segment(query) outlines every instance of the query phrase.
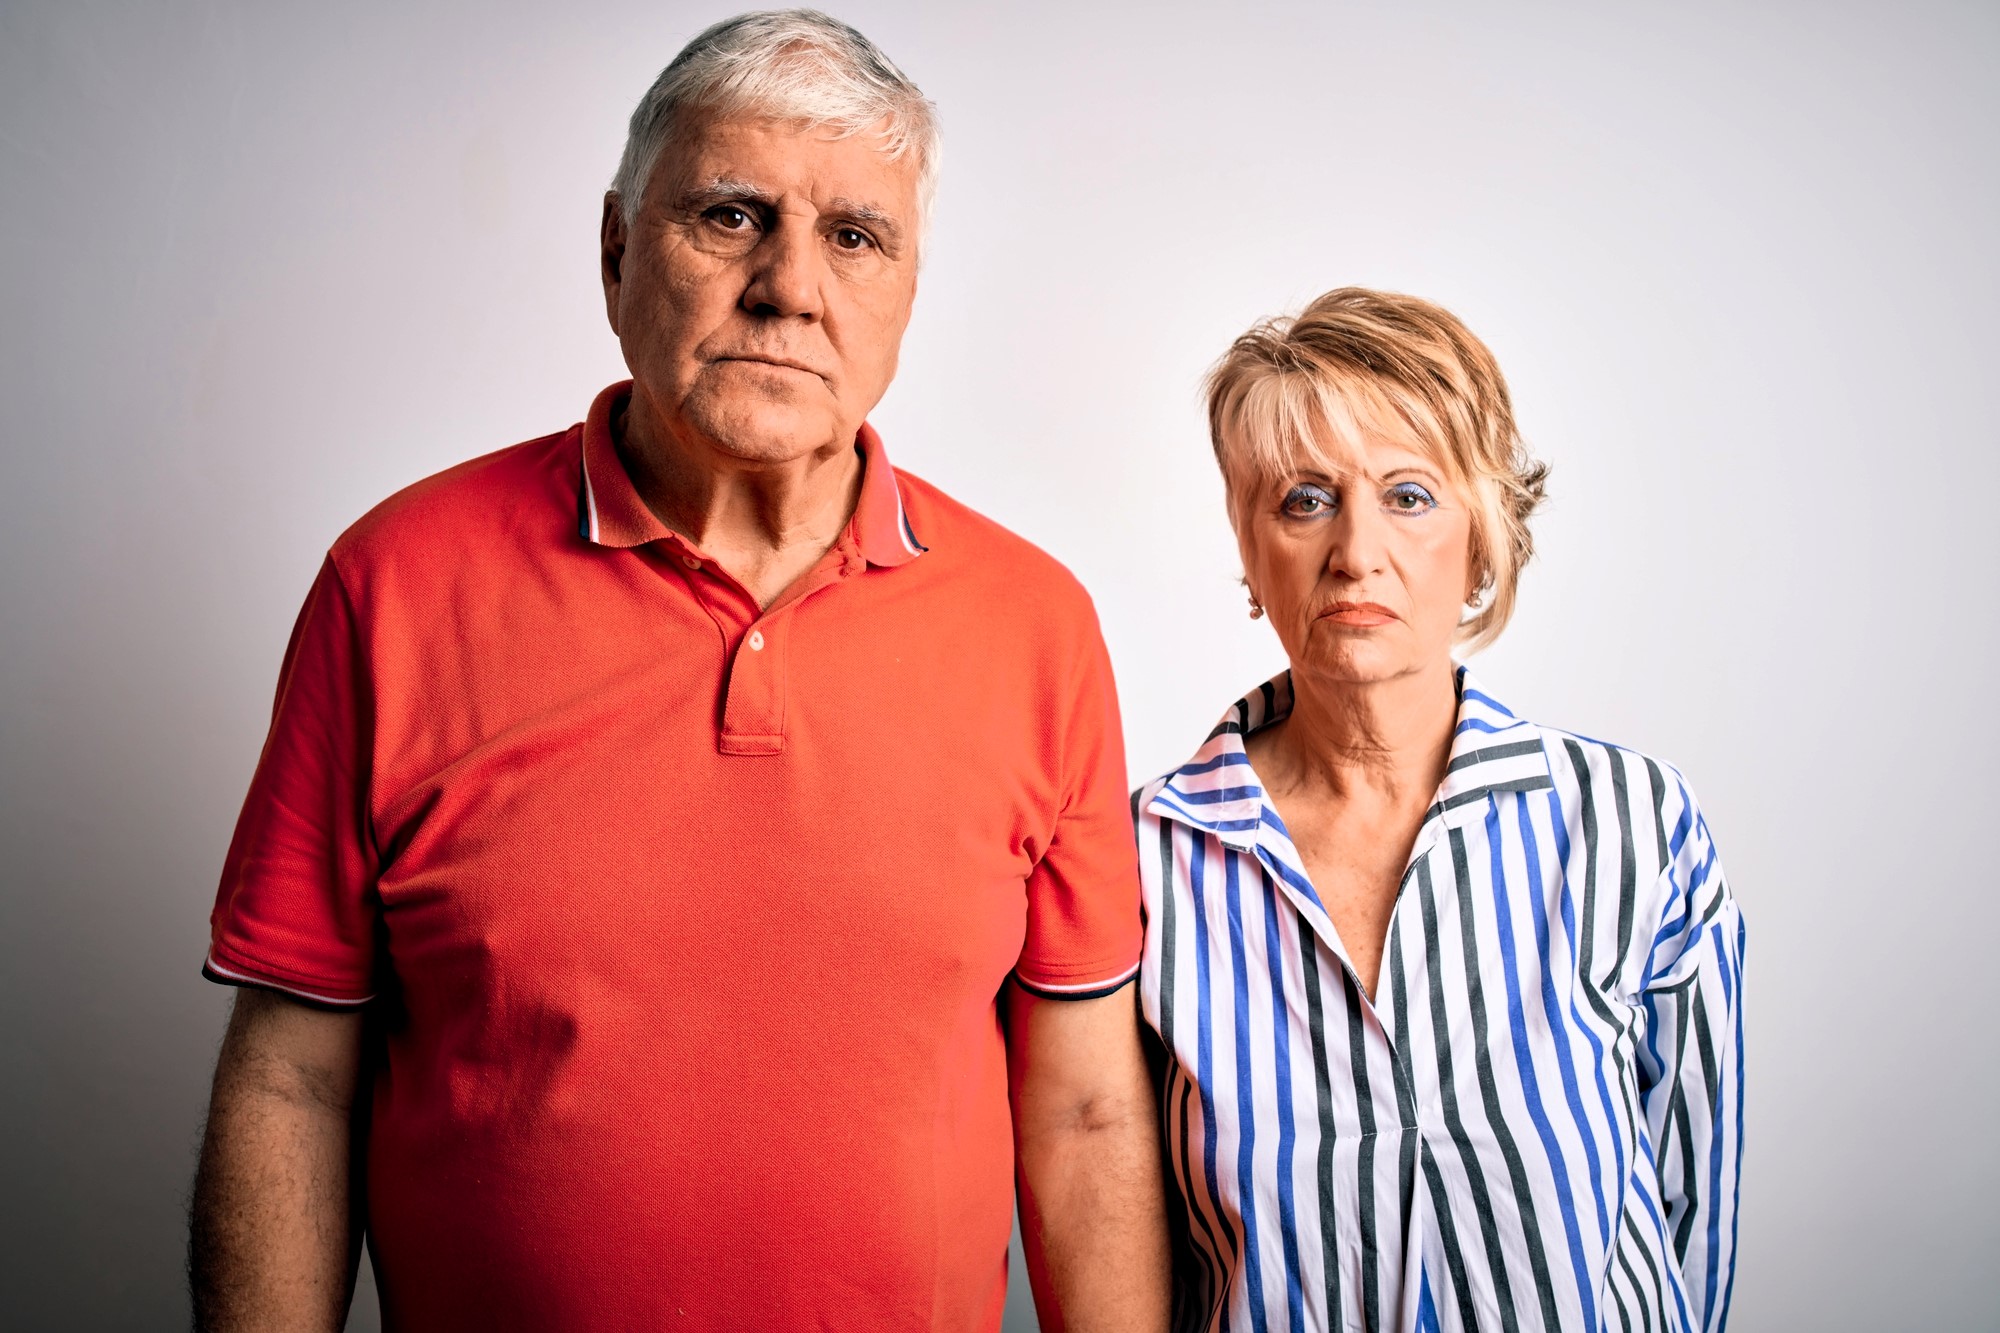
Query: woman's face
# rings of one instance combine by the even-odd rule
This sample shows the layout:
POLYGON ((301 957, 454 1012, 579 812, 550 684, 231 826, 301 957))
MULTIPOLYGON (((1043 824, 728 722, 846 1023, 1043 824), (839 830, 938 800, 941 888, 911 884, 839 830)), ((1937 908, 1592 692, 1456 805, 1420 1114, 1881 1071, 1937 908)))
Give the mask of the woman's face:
POLYGON ((1369 684, 1448 667, 1453 637, 1473 585, 1470 499, 1412 441, 1373 433, 1354 453, 1355 472, 1328 473, 1304 459, 1300 470, 1274 481, 1248 484, 1238 511, 1238 537, 1251 594, 1262 604, 1290 659, 1294 673, 1323 686, 1369 684))

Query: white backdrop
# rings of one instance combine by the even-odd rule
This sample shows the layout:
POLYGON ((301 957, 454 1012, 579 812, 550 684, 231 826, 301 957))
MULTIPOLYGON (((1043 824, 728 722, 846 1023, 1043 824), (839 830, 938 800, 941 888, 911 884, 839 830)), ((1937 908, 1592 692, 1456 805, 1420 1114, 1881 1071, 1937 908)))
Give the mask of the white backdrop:
MULTIPOLYGON (((947 144, 938 219, 899 379, 875 417, 896 459, 1052 550, 1094 591, 1120 677, 1134 780, 1179 761, 1229 701, 1282 664, 1269 630, 1247 620, 1195 392, 1203 368, 1246 323, 1347 282, 1405 289, 1451 306, 1495 347, 1532 443, 1556 468, 1517 622, 1476 669, 1525 714, 1655 751, 1684 766, 1703 799, 1748 920, 1748 1146, 1737 1329, 1999 1328, 2000 1166, 1995 1065, 1977 1024, 2000 908, 1981 838, 1995 725, 1979 701, 1996 625, 1996 159, 2000 10, 1976 3, 1606 6, 1358 3, 974 7, 869 0, 838 11, 880 41, 941 105, 947 144)), ((197 978, 216 871, 260 741, 285 634, 326 544, 378 498, 458 459, 569 424, 621 369, 597 294, 595 222, 631 104, 686 37, 728 10, 677 3, 211 4, 10 0, 0 11, 0 852, 4 1282, 22 1327, 157 1328, 182 1319, 180 1210, 226 996, 197 978)))

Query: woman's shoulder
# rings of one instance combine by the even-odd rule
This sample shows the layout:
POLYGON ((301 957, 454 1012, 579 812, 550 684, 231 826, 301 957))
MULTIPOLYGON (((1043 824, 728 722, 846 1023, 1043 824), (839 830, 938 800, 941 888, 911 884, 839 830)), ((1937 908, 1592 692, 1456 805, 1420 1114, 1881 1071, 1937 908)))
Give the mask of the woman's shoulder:
POLYGON ((1678 765, 1639 748, 1537 723, 1553 781, 1574 834, 1615 848, 1635 862, 1648 862, 1654 874, 1708 843, 1707 823, 1688 777, 1678 765))

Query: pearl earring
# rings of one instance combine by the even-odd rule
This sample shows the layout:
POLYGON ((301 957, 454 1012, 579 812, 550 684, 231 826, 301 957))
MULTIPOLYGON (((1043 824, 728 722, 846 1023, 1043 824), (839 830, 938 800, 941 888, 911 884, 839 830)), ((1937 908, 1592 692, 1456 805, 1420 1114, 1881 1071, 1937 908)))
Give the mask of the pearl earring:
POLYGON ((1249 596, 1249 617, 1254 620, 1262 618, 1266 611, 1253 592, 1249 596))

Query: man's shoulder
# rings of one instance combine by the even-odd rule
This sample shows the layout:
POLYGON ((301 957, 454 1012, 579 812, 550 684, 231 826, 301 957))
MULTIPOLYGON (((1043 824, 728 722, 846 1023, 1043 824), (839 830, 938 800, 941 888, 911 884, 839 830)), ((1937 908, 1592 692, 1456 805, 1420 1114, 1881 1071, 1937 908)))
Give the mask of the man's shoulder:
POLYGON ((429 560, 445 553, 488 549, 523 531, 567 532, 575 527, 564 506, 575 502, 575 468, 563 464, 576 454, 575 426, 461 462, 392 493, 350 526, 333 544, 332 557, 344 569, 363 571, 412 559, 429 560))
POLYGON ((1089 596, 1076 576, 1055 557, 1036 544, 914 474, 897 467, 897 479, 914 538, 927 549, 926 560, 934 554, 960 574, 974 577, 1013 591, 1020 598, 1052 599, 1095 616, 1089 596))

